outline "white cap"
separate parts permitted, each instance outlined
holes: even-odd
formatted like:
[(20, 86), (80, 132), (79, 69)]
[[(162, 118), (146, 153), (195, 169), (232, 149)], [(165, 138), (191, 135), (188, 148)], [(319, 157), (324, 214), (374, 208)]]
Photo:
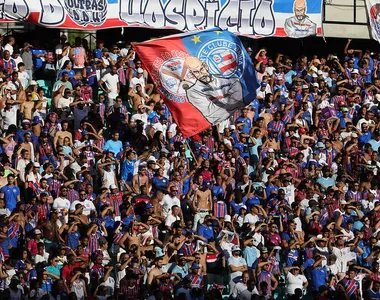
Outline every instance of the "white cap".
[(239, 208), (242, 209), (242, 208), (246, 210), (247, 208), (247, 206), (246, 205), (243, 205)]
[(380, 94), (376, 94), (375, 97), (376, 100), (379, 101), (380, 101)]
[(274, 153), (274, 150), (271, 148), (269, 148), (268, 151), (268, 153)]
[(233, 245), (231, 250), (232, 252), (237, 251), (241, 251), (240, 247), (238, 245), (234, 245), (234, 247)]
[(39, 169), (40, 165), (38, 162), (37, 163), (36, 161), (33, 165), (34, 167), (38, 167)]
[(359, 73), (358, 69), (354, 69), (351, 73), (352, 74), (359, 74)]
[(37, 85), (38, 84), (35, 80), (31, 80), (30, 84), (28, 85)]
[(312, 76), (313, 78), (317, 78), (319, 76), (317, 74), (313, 73)]
[(225, 215), (224, 218), (224, 222), (231, 222), (231, 216), (229, 215)]
[(317, 83), (313, 83), (313, 87), (318, 87), (319, 89), (319, 84)]
[(234, 125), (230, 125), (229, 128), (231, 130), (235, 130), (236, 128), (236, 126)]
[(318, 240), (319, 239), (322, 239), (323, 238), (322, 234), (321, 234), (317, 235)]
[(302, 85), (302, 89), (308, 89), (310, 87), (307, 85)]
[(317, 68), (313, 66), (313, 67), (310, 68), (310, 70), (315, 72), (316, 74), (318, 71), (318, 69)]
[(318, 70), (317, 74), (319, 75), (323, 75), (323, 72), (320, 70)]
[(142, 68), (138, 68), (137, 71), (138, 74), (142, 74), (144, 72)]
[(115, 184), (113, 184), (111, 185), (110, 186), (111, 191), (113, 189), (117, 189), (117, 186)]
[(37, 234), (42, 234), (41, 230), (37, 229), (35, 229), (34, 232), (37, 236)]

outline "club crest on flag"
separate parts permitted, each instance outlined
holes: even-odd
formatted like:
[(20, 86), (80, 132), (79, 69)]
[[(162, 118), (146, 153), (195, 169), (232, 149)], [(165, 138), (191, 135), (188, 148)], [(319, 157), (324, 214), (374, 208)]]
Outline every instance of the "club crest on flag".
[(200, 132), (227, 119), (238, 110), (247, 105), (255, 98), (258, 84), (252, 61), (238, 37), (230, 32), (216, 29), (197, 32), (181, 34), (133, 45), (136, 52), (142, 60), (155, 83), (158, 91), (162, 96), (173, 116), (184, 137), (190, 136)]
[(200, 48), (198, 52), (198, 57), (207, 64), (209, 65), (210, 69), (210, 73), (216, 75), (220, 75), (227, 78), (234, 77), (240, 78), (242, 75), (242, 71), (244, 68), (244, 58), (241, 47), (237, 44), (229, 40), (221, 39), (210, 41)]

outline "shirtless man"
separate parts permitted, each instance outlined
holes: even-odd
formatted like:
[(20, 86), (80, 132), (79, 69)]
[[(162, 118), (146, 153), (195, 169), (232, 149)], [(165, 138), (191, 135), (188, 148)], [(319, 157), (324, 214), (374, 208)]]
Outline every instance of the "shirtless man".
[(165, 219), (162, 207), (161, 206), (159, 203), (163, 200), (164, 194), (162, 191), (159, 190), (155, 192), (151, 199), (151, 204), (153, 205), (154, 209), (154, 214), (151, 216), (158, 219), (161, 221), (164, 221)]
[(209, 188), (209, 183), (204, 183), (201, 187), (196, 190), (194, 196), (192, 203), (193, 209), (196, 212), (194, 216), (193, 230), (196, 231), (198, 226), (198, 223), (200, 220), (201, 224), (204, 220), (204, 217), (210, 213), (211, 213), (212, 209), (212, 196), (211, 191)]
[(40, 229), (42, 229), (43, 236), (45, 240), (50, 242), (45, 242), (45, 245), (51, 245), (52, 247), (56, 247), (58, 242), (65, 242), (62, 240), (60, 241), (58, 226), (57, 222), (59, 218), (57, 213), (52, 211), (50, 219), (42, 224)]
[(150, 271), (148, 274), (147, 283), (147, 285), (148, 291), (152, 291), (154, 286), (156, 285), (156, 280), (161, 278), (161, 277), (166, 274), (161, 270), (163, 263), (162, 257), (156, 257), (154, 261), (154, 266)]
[(53, 145), (55, 149), (59, 145), (63, 146), (63, 141), (65, 137), (68, 137), (70, 140), (70, 144), (73, 145), (72, 135), (68, 130), (68, 121), (64, 120), (61, 124), (62, 125), (62, 129), (61, 131), (57, 131), (56, 135), (54, 136), (54, 140)]
[(27, 119), (31, 120), (32, 119), (32, 115), (34, 111), (35, 103), (32, 99), (32, 93), (30, 92), (28, 92), (26, 99), (26, 101), (25, 101), (21, 104), (20, 111), (23, 115), (24, 118)]
[(21, 145), (21, 149), (25, 149), (29, 151), (31, 160), (33, 161), (35, 160), (35, 156), (34, 149), (30, 133), (25, 133), (24, 136), (24, 141)]
[(140, 189), (140, 185), (141, 186), (145, 185), (149, 191), (149, 178), (148, 178), (146, 170), (147, 170), (145, 165), (140, 165), (139, 167), (138, 174), (134, 175), (132, 179), (132, 191), (133, 189), (134, 193), (139, 194), (141, 193)]

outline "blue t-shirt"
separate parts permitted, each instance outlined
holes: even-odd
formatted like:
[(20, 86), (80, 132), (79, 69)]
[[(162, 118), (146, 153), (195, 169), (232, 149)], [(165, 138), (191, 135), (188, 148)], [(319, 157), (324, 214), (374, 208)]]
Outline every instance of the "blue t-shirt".
[(127, 182), (133, 181), (132, 180), (134, 171), (134, 167), (136, 160), (129, 161), (127, 158), (125, 161), (121, 163), (121, 179)]
[(335, 185), (335, 180), (332, 178), (327, 178), (321, 177), (317, 180), (317, 184), (318, 183), (322, 185), (326, 188), (330, 187)]
[(252, 124), (250, 119), (247, 117), (245, 118), (241, 116), (235, 121), (235, 124), (242, 123), (244, 123), (243, 127), (241, 131), (241, 132), (245, 134), (249, 134), (249, 132), (251, 128)]
[(78, 244), (79, 246), (79, 241), (81, 237), (80, 233), (76, 231), (75, 231), (68, 233), (68, 246), (73, 249), (77, 249)]
[(215, 236), (214, 235), (214, 234), (212, 226), (206, 226), (202, 224), (198, 227), (197, 233), (199, 236), (203, 236), (206, 240), (207, 243), (208, 241), (208, 239)]
[(35, 57), (34, 55), (46, 54), (46, 50), (38, 49), (32, 49), (31, 52), (33, 56), (33, 63), (35, 68), (38, 69), (42, 67), (43, 65), (43, 59), (42, 61), (41, 57)]
[(328, 275), (327, 270), (323, 267), (318, 267), (312, 270), (312, 287), (313, 291), (318, 291), (319, 287), (323, 285), (326, 285), (326, 280), (328, 277)]
[(73, 70), (61, 70), (58, 76), (60, 79), (65, 71), (67, 73), (69, 78), (73, 78), (75, 75), (75, 71)]
[(380, 146), (380, 141), (376, 141), (375, 139), (372, 139), (367, 142), (372, 146), (373, 151), (378, 151), (378, 150)]
[(160, 179), (156, 176), (152, 178), (151, 183), (154, 190), (166, 189), (167, 186), (169, 182), (167, 178), (163, 177), (164, 178)]
[(8, 208), (11, 212), (16, 208), (17, 200), (17, 196), (20, 196), (20, 189), (16, 186), (11, 186), (7, 185), (3, 187), (2, 187), (0, 191), (0, 193), (2, 193), (4, 194), (4, 198), (6, 201), (6, 208)]
[(122, 148), (122, 143), (119, 139), (118, 141), (109, 140), (105, 143), (104, 150), (104, 151), (108, 151), (106, 150), (113, 152), (115, 155), (122, 151), (123, 147)]

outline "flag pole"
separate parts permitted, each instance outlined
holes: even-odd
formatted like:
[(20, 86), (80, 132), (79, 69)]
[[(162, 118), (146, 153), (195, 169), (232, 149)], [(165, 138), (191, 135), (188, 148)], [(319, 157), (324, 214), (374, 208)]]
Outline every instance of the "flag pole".
[(186, 142), (187, 146), (191, 153), (193, 157), (195, 162), (197, 165), (198, 168), (199, 166), (199, 164), (194, 153), (193, 152), (186, 138)]

